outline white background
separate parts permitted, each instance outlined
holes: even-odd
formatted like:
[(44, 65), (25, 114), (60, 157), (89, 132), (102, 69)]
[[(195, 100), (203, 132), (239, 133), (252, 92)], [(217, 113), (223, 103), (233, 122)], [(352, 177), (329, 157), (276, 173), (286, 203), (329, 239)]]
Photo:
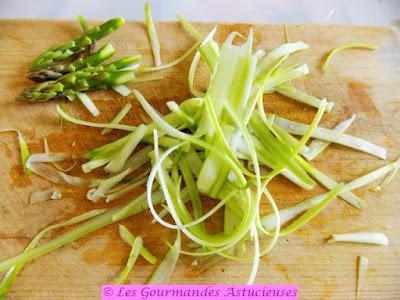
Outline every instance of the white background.
[[(400, 23), (400, 0), (284, 0), (150, 0), (154, 20), (174, 20), (176, 13), (180, 13), (189, 19), (195, 21), (224, 22), (248, 22), (279, 23), (314, 23), (376, 25), (387, 25), (399, 27)], [(57, 19), (73, 19), (80, 14), (89, 19), (105, 19), (117, 16), (122, 16), (129, 20), (143, 20), (143, 0), (0, 0), (0, 18), (34, 18)]]

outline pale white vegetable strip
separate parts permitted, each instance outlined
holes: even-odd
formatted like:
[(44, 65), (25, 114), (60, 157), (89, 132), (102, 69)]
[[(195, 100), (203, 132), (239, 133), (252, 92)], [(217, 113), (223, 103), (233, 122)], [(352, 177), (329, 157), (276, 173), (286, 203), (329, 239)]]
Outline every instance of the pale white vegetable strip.
[(287, 44), (288, 42), (289, 44), (290, 40), (287, 24), (285, 22), (284, 26), (284, 30), (285, 40)]
[(307, 65), (303, 64), (294, 68), (284, 69), (269, 77), (264, 87), (264, 93), (269, 93), (274, 91), (276, 86), (286, 83), (301, 77), (310, 73), (310, 71)]
[(379, 185), (371, 189), (373, 191), (378, 191), (382, 189), (385, 186), (391, 182), (396, 175), (400, 169), (400, 155), (396, 162), (397, 166), (393, 169), (391, 173), (389, 173)]
[(175, 113), (189, 126), (194, 126), (195, 124), (194, 119), (192, 118), (182, 110), (178, 104), (174, 101), (168, 101), (166, 104), (170, 111)]
[(297, 41), (299, 42), (287, 43), (282, 45), (274, 49), (265, 55), (258, 63), (256, 73), (256, 77), (263, 73), (267, 69), (276, 61), (282, 57), (293, 53), (302, 50), (308, 49), (309, 47), (307, 44), (301, 41)]
[(31, 195), (30, 200), (30, 204), (40, 203), (41, 202), (51, 200), (58, 200), (62, 198), (62, 196), (61, 192), (56, 189), (52, 188), (51, 188), (47, 190), (34, 191)]
[(151, 48), (152, 50), (155, 63), (156, 66), (160, 66), (162, 65), (161, 61), (160, 52), (160, 46), (158, 38), (155, 27), (153, 22), (149, 3), (147, 1), (144, 6), (145, 18), (147, 33), (150, 43)]
[(58, 104), (56, 108), (57, 113), (64, 119), (72, 123), (84, 126), (99, 128), (109, 128), (123, 130), (128, 131), (132, 131), (136, 130), (137, 127), (128, 125), (119, 124), (99, 123), (91, 122), (78, 119), (75, 118), (69, 115), (65, 112), (62, 109)]
[[(131, 65), (124, 68), (118, 70), (133, 70), (131, 71), (137, 70), (140, 66), (140, 64), (138, 63)], [(133, 82), (137, 82), (139, 81), (140, 83), (141, 79), (134, 79)], [(125, 85), (119, 85), (119, 87), (123, 86)], [(134, 73), (132, 76), (135, 77)], [(120, 91), (115, 90), (118, 92)]]
[(332, 234), (332, 238), (328, 241), (329, 243), (338, 242), (364, 243), (367, 244), (383, 245), (385, 246), (389, 245), (389, 240), (385, 234), (384, 233), (376, 232), (356, 232), (356, 233), (334, 234)]
[[(111, 121), (110, 124), (119, 124), (122, 120), (128, 113), (132, 106), (130, 103), (127, 103), (115, 116)], [(108, 133), (112, 131), (112, 128), (104, 128), (101, 133), (103, 135)]]
[[(149, 66), (142, 66), (139, 68), (139, 72), (150, 72), (159, 71), (165, 69), (170, 68), (180, 63), (186, 59), (193, 52), (198, 49), (192, 63), (189, 73), (189, 78), (194, 76), (195, 70), (200, 59), (200, 55), (199, 52), (203, 46), (208, 43), (213, 43), (213, 37), (216, 31), (216, 26), (205, 38), (199, 33), (182, 17), (177, 16), (180, 21), (184, 27), (188, 26), (193, 29), (188, 30), (195, 30), (197, 38), (196, 37), (197, 42), (183, 54), (175, 60), (169, 63), (163, 65)], [(219, 50), (217, 49), (218, 45), (211, 45), (215, 51)], [(192, 92), (192, 85), (189, 84), (190, 89)]]
[(205, 94), (194, 87), (194, 79), (198, 64), (199, 63), (201, 59), (201, 55), (199, 51), (197, 51), (194, 56), (188, 73), (188, 83), (191, 94), (197, 97), (203, 96)]
[(260, 49), (258, 50), (254, 53), (254, 55), (257, 59), (258, 61), (264, 57), (266, 53), (265, 52), (264, 50)]
[[(343, 186), (343, 190), (346, 190), (348, 192), (343, 192), (338, 195), (349, 202), (346, 198), (349, 194), (352, 195), (349, 191), (363, 186), (370, 183), (392, 171), (397, 166), (397, 162), (395, 163), (391, 163), (387, 165), (375, 170), (352, 181)], [(322, 201), (328, 196), (329, 192), (319, 195), (315, 196), (303, 201), (291, 207), (284, 209), (280, 210), (281, 224), (284, 224), (296, 216), (312, 208), (317, 205)], [(274, 214), (268, 214), (262, 218), (262, 222), (265, 227), (270, 230), (274, 228), (275, 224), (274, 218), (275, 218)], [(354, 203), (349, 203), (357, 207), (360, 207), (358, 202)], [(329, 183), (327, 187), (332, 189), (328, 186), (334, 186), (335, 182), (331, 185)]]
[(106, 157), (108, 158), (104, 158), (93, 160), (91, 160), (85, 163), (81, 166), (84, 173), (88, 173), (97, 168), (102, 166), (106, 164), (110, 161), (111, 158), (110, 158)]
[[(320, 154), (320, 153), (330, 145), (330, 142), (325, 141), (316, 139), (311, 142), (309, 147), (309, 151), (303, 154), (303, 157), (310, 161)], [(342, 133), (345, 132), (355, 119), (356, 114), (353, 114), (350, 118), (343, 121), (342, 121), (335, 126), (332, 130), (334, 130)]]
[(198, 176), (200, 172), (201, 168), (203, 162), (198, 154), (195, 150), (191, 150), (193, 151), (189, 151), (186, 155), (186, 158), (189, 164), (189, 167), (191, 171), (195, 177), (199, 177)]
[(123, 96), (128, 96), (131, 92), (131, 90), (125, 85), (119, 85), (111, 87), (117, 92)]
[(77, 96), (78, 98), (81, 102), (94, 117), (100, 115), (100, 112), (95, 105), (89, 96), (85, 93), (77, 93)]
[[(281, 138), (292, 147), (294, 147), (297, 145), (299, 141), (294, 137), (278, 126), (277, 126), (273, 124), (272, 125), (273, 128)], [(300, 148), (302, 149), (298, 152), (301, 154), (307, 154), (310, 150), (310, 148), (306, 145), (304, 145)]]
[(356, 296), (356, 300), (360, 300), (361, 298), (361, 291), (364, 287), (364, 283), (366, 274), (367, 273), (368, 265), (369, 262), (367, 257), (361, 256), (359, 257), (358, 266), (358, 272), (357, 283)]
[(125, 188), (121, 189), (111, 193), (108, 193), (106, 196), (106, 202), (109, 203), (112, 201), (121, 197), (130, 191), (131, 191), (135, 189), (139, 186), (147, 182), (147, 178), (144, 178), (140, 180), (132, 184), (131, 184)]
[(27, 163), (31, 164), (34, 163), (46, 163), (61, 162), (71, 156), (67, 153), (59, 152), (61, 153), (36, 153), (31, 155), (28, 160)]
[(28, 164), (31, 171), (36, 174), (54, 183), (62, 184), (65, 183), (69, 184), (74, 186), (85, 185), (89, 183), (89, 181), (79, 177), (69, 175), (55, 169), (45, 164), (41, 163), (35, 163), (33, 164)]
[[(313, 188), (313, 186), (309, 185), (301, 180), (294, 174), (289, 170), (285, 168), (281, 171), (281, 175), (282, 175), (297, 185), (303, 188), (304, 189), (309, 190)], [(244, 159), (248, 160), (250, 159), (249, 155), (249, 151), (247, 146), (246, 143), (241, 141), (239, 144), (239, 151), (244, 155)], [(257, 150), (263, 147), (258, 139), (254, 138), (252, 140)], [(260, 162), (264, 165), (273, 168), (273, 166), (266, 161), (264, 159), (260, 158)]]
[[(73, 154), (72, 157), (73, 161), (72, 165), (66, 168), (61, 167), (60, 165), (56, 163), (52, 163), (53, 166), (58, 170), (64, 172), (68, 172), (70, 171), (76, 166), (77, 162), (76, 158)], [(47, 139), (44, 136), (43, 140), (44, 144), (44, 149), (45, 153), (49, 154), (51, 153)]]
[[(164, 218), (165, 216), (169, 214), (169, 211), (167, 207), (163, 207), (163, 208), (158, 214), (160, 218)], [(151, 222), (152, 224), (156, 224), (157, 222), (157, 220), (153, 218)]]
[(122, 170), (127, 160), (136, 147), (140, 142), (144, 136), (147, 130), (147, 126), (142, 124), (138, 127), (136, 131), (132, 132), (127, 142), (123, 147), (113, 158), (106, 166), (104, 170), (110, 173), (114, 173), (118, 172)]
[[(358, 208), (360, 208), (363, 201), (362, 199), (347, 190), (356, 189), (366, 184), (370, 183), (391, 171), (400, 164), (400, 160), (399, 162), (390, 163), (372, 172), (354, 180), (350, 183), (348, 183), (352, 185), (344, 192), (340, 192), (339, 196), (350, 204)], [(308, 172), (324, 186), (329, 189), (332, 189), (338, 184), (328, 176), (311, 165), (300, 159), (300, 163), (306, 168)]]
[(136, 170), (137, 169), (146, 163), (150, 160), (149, 154), (152, 150), (153, 152), (153, 147), (149, 145), (145, 147), (136, 152), (134, 155), (127, 160), (124, 166), (124, 169), (131, 168), (132, 170)]
[[(383, 148), (378, 146), (359, 138), (333, 130), (324, 128), (318, 127), (313, 133), (312, 137), (327, 141), (333, 142), (339, 144), (362, 151), (367, 153), (378, 157), (382, 159), (386, 159), (386, 150)], [(309, 125), (293, 121), (276, 116), (274, 119), (274, 123), (281, 127), (283, 129), (292, 134), (299, 135), (304, 135), (309, 127)]]
[[(318, 195), (310, 198), (295, 205), (291, 207), (279, 210), (279, 213), (281, 225), (283, 225), (298, 215), (310, 209), (318, 204), (322, 201), (327, 197), (329, 193), (323, 193), (325, 194)], [(267, 215), (262, 218), (262, 223), (264, 227), (268, 230), (274, 230), (276, 222), (275, 221), (275, 217), (272, 213)]]
[(317, 114), (315, 115), (313, 120), (309, 126), (307, 131), (302, 137), (298, 144), (294, 147), (292, 151), (293, 153), (291, 157), (294, 157), (301, 150), (302, 146), (306, 144), (309, 139), (318, 126), (318, 125), (324, 114), (326, 105), (327, 105), (327, 102), (324, 98), (321, 103), (321, 105), (318, 109)]
[[(283, 84), (281, 84), (277, 86), (275, 86), (274, 90), (280, 94), (281, 94), (292, 99), (308, 105), (317, 108), (319, 107), (322, 100), (316, 97), (299, 90), (292, 85), (287, 83)], [(330, 112), (334, 106), (334, 102), (327, 102), (326, 112)]]
[(181, 240), (180, 233), (178, 230), (178, 235), (176, 241), (172, 246), (164, 259), (152, 275), (147, 284), (168, 284), (171, 276), (174, 271), (179, 257), (181, 245)]
[(251, 232), (251, 238), (254, 242), (254, 255), (252, 267), (251, 272), (249, 276), (249, 278), (247, 282), (247, 285), (253, 285), (258, 271), (260, 260), (260, 251), (259, 238), (256, 225), (256, 224), (255, 220), (252, 225)]
[(117, 184), (133, 171), (129, 168), (107, 179), (99, 180), (99, 184), (97, 188), (90, 189), (87, 193), (87, 199), (96, 202), (103, 197), (104, 197), (106, 192)]
[[(308, 172), (325, 187), (330, 190), (334, 188), (338, 183), (327, 175), (311, 165), (312, 164), (308, 164), (307, 167), (307, 172)], [(364, 202), (363, 199), (348, 191), (346, 191), (339, 194), (340, 197), (347, 202), (357, 208), (361, 208), (361, 204)], [(300, 162), (304, 167), (304, 162), (300, 160)]]
[(52, 182), (57, 183), (67, 183), (71, 185), (84, 185), (88, 183), (88, 180), (83, 179), (79, 177), (68, 175), (43, 163), (48, 163), (59, 162), (70, 156), (65, 153), (55, 153), (53, 154), (41, 153), (38, 154), (32, 154), (27, 161), (27, 167), (34, 173)]

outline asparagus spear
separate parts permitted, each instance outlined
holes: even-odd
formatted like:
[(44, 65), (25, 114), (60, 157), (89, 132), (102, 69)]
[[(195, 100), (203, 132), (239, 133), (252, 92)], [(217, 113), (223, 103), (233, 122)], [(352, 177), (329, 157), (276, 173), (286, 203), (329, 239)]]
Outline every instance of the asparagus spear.
[(44, 82), (23, 91), (18, 99), (35, 102), (41, 102), (49, 100), (56, 97), (74, 95), (78, 92), (80, 92), (97, 89), (105, 89), (113, 86), (127, 83), (134, 80), (134, 70), (122, 70), (136, 63), (140, 58), (140, 56), (133, 56), (120, 59), (108, 64), (89, 67), (74, 72), (68, 73), (60, 77), (56, 80)]
[(112, 19), (98, 26), (94, 27), (80, 36), (60, 46), (56, 46), (48, 50), (39, 56), (34, 62), (31, 67), (31, 70), (37, 70), (49, 67), (59, 61), (63, 60), (72, 56), (73, 55), (78, 54), (85, 50), (92, 44), (96, 41), (104, 37), (117, 29), (124, 24), (125, 20), (121, 17)]
[(41, 69), (32, 71), (28, 76), (29, 79), (40, 82), (50, 80), (54, 80), (62, 76), (67, 73), (74, 72), (87, 67), (94, 66), (99, 64), (110, 57), (115, 54), (116, 51), (110, 43), (107, 43), (95, 53), (89, 56), (80, 58), (71, 63), (57, 64)]
[[(90, 28), (85, 18), (84, 17), (79, 15), (77, 18), (78, 23), (80, 24), (83, 31), (85, 33), (89, 32)], [(87, 52), (88, 55), (93, 54), (95, 52), (96, 44), (94, 43), (92, 44), (91, 44), (85, 52)]]
[(80, 24), (84, 33), (87, 33), (90, 29), (88, 24), (86, 20), (83, 16), (79, 15), (77, 18), (78, 23)]

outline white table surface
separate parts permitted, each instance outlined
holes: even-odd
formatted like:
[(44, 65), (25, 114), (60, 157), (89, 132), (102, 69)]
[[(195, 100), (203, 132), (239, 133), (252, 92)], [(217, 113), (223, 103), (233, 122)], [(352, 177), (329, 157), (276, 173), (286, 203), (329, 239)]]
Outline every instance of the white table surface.
[[(371, 25), (387, 25), (399, 27), (400, 19), (400, 0), (257, 0), (150, 0), (154, 20), (174, 20), (176, 13), (182, 14), (192, 21), (218, 22), (306, 23), (350, 24)], [(143, 6), (144, 0), (5, 0), (0, 0), (0, 18), (29, 18), (52, 19), (73, 19), (79, 14), (89, 19), (105, 19), (117, 16), (122, 16), (129, 20), (143, 20)]]

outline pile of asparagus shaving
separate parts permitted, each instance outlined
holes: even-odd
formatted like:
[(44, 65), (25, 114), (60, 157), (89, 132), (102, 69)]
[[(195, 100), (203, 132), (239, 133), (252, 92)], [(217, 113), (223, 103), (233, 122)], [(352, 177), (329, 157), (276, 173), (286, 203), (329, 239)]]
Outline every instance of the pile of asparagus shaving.
[[(138, 57), (70, 72), (45, 86), (27, 91), (30, 100), (47, 100), (59, 94), (72, 99), (76, 97), (96, 116), (99, 112), (84, 89), (71, 93), (66, 88), (71, 77), (84, 85), (90, 76), (96, 76), (101, 81), (108, 76), (116, 79), (106, 85), (124, 96), (133, 95), (152, 121), (138, 126), (126, 125), (121, 123), (133, 105), (127, 103), (109, 123), (90, 122), (73, 117), (58, 104), (56, 110), (63, 120), (79, 125), (102, 129), (102, 135), (114, 130), (126, 131), (128, 135), (89, 151), (84, 156), (88, 161), (82, 165), (83, 173), (89, 173), (101, 167), (107, 175), (103, 178), (88, 180), (67, 174), (69, 170), (61, 170), (54, 165), (71, 156), (64, 153), (52, 153), (46, 148), (45, 152), (30, 155), (24, 142), (23, 165), (34, 173), (58, 184), (89, 185), (87, 198), (95, 203), (104, 199), (107, 203), (121, 198), (141, 185), (146, 184), (146, 191), (122, 205), (76, 217), (85, 223), (43, 244), (29, 247), (21, 254), (0, 263), (0, 272), (20, 268), (29, 261), (53, 251), (105, 226), (115, 223), (147, 210), (151, 212), (154, 222), (177, 232), (176, 240), (149, 280), (149, 284), (168, 283), (180, 255), (189, 255), (197, 259), (221, 257), (237, 261), (252, 260), (252, 265), (247, 283), (254, 284), (261, 257), (269, 252), (281, 236), (287, 235), (303, 227), (338, 197), (359, 209), (365, 201), (351, 192), (386, 175), (381, 187), (392, 180), (399, 168), (400, 160), (391, 163), (347, 183), (338, 183), (309, 163), (333, 142), (385, 159), (387, 150), (345, 132), (355, 119), (355, 115), (338, 123), (332, 130), (318, 126), (322, 118), (334, 108), (333, 102), (313, 96), (294, 87), (291, 82), (311, 72), (305, 63), (288, 66), (284, 63), (291, 54), (308, 49), (308, 45), (302, 41), (290, 42), (286, 28), (286, 43), (270, 51), (253, 51), (253, 32), (250, 27), (247, 37), (235, 32), (231, 33), (223, 44), (218, 44), (214, 39), (217, 28), (213, 28), (206, 36), (201, 33), (181, 15), (177, 17), (182, 26), (195, 40), (194, 45), (175, 61), (162, 65), (160, 54), (160, 44), (147, 2), (145, 12), (147, 30), (156, 66), (138, 66)], [(189, 88), (194, 97), (179, 103), (172, 101), (166, 103), (171, 112), (162, 116), (137, 89), (131, 90), (126, 84), (135, 80), (132, 68), (139, 72), (153, 72), (172, 67), (186, 59), (191, 53), (195, 53), (188, 74)], [(304, 124), (266, 113), (263, 95), (276, 92), (317, 109), (311, 124)], [(303, 201), (290, 208), (280, 209), (269, 190), (270, 181), (280, 174), (304, 189), (312, 189), (319, 183), (329, 191)], [(132, 247), (125, 267), (116, 279), (115, 283), (125, 282), (137, 258), (141, 256), (153, 265), (157, 259), (145, 248), (141, 237), (135, 237), (125, 226), (119, 226), (120, 237)], [(342, 241), (386, 243), (382, 234), (352, 234), (333, 235), (333, 240)], [(211, 74), (206, 91), (196, 90), (195, 74), (199, 62), (204, 62)], [(224, 220), (222, 232), (210, 234), (204, 224), (220, 209), (224, 209)], [(202, 195), (213, 198), (216, 204), (206, 212), (203, 211)], [(260, 207), (264, 201), (271, 207), (273, 213), (261, 215)], [(91, 29), (80, 19), (84, 34), (90, 35)], [(124, 72), (122, 78), (113, 77), (114, 72)], [(233, 43), (237, 36), (245, 40), (240, 43)], [(75, 224), (76, 218), (60, 224)], [(45, 54), (47, 67), (53, 62)], [(172, 221), (166, 221), (166, 215), (172, 216)], [(42, 57), (35, 64), (45, 63)], [(53, 61), (63, 60), (61, 55)], [(10, 283), (6, 274), (7, 289)], [(192, 211), (186, 206), (191, 203)], [(156, 211), (159, 204), (163, 209)]]

